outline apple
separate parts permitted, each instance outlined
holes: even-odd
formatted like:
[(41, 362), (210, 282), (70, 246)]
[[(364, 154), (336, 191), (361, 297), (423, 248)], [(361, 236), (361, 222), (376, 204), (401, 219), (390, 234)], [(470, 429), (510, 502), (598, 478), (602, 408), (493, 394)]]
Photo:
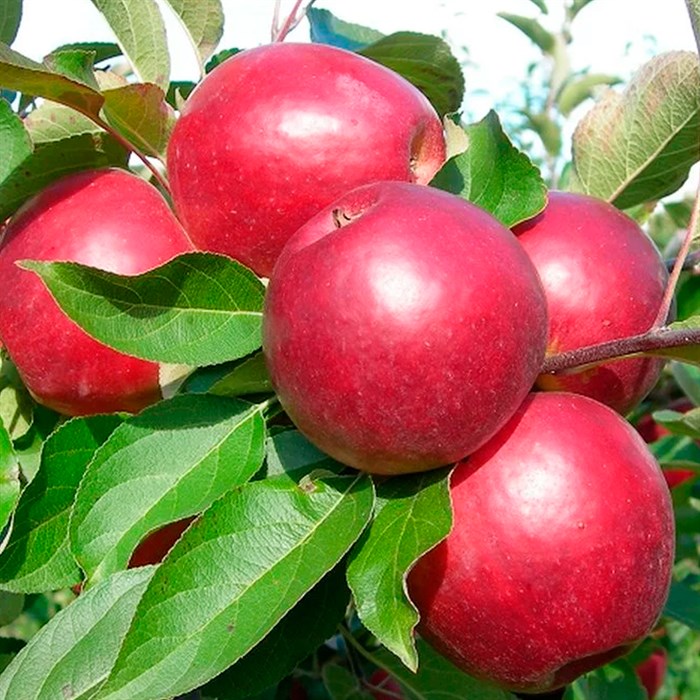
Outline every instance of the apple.
[(312, 216), (353, 187), (385, 179), (427, 184), (445, 161), (445, 144), (442, 123), (432, 106), (418, 89), (394, 72), (357, 54), (325, 45), (285, 43), (268, 45), (240, 52), (217, 67), (198, 86), (185, 103), (168, 145), (168, 170), (175, 210), (198, 248), (230, 255), (263, 276), (269, 276), (282, 247), (295, 231)]
[(157, 190), (141, 178), (123, 170), (103, 169), (83, 172), (62, 178), (37, 195), (18, 211), (7, 228), (0, 244), (0, 338), (30, 392), (38, 402), (64, 414), (81, 415), (119, 411), (136, 412), (161, 398), (158, 364), (127, 356), (105, 346), (87, 335), (62, 312), (38, 276), (17, 266), (16, 262), (24, 259), (77, 262), (122, 274), (142, 273), (194, 248), (186, 234)]
[[(655, 442), (663, 437), (672, 434), (662, 425), (658, 424), (650, 413), (647, 413), (638, 420), (635, 427), (639, 433), (647, 443), (651, 443)], [(696, 472), (688, 469), (672, 469), (664, 469), (663, 473), (669, 487), (672, 489), (695, 477)], [(667, 407), (668, 409), (684, 413), (697, 407), (686, 398), (680, 398), (670, 403)]]
[(646, 690), (649, 700), (653, 700), (663, 684), (666, 675), (668, 663), (668, 655), (666, 651), (663, 647), (659, 647), (652, 652), (649, 657), (635, 667), (635, 670), (642, 684)]
[(263, 348), (272, 383), (288, 416), (313, 444), (343, 463), (376, 474), (398, 474), (435, 468), (461, 459), (491, 437), (510, 417), (528, 393), (540, 369), (546, 343), (547, 323), (545, 298), (536, 271), (512, 233), (483, 210), (449, 193), (411, 183), (383, 182), (355, 189), (312, 218), (288, 243), (270, 278), (263, 315)]
[(399, 700), (405, 697), (402, 687), (397, 680), (384, 669), (378, 668), (370, 676), (368, 680), (368, 692), (376, 700)]
[[(548, 300), (550, 325), (548, 354), (554, 354), (642, 333), (650, 329), (659, 311), (668, 277), (665, 265), (652, 241), (634, 221), (609, 203), (585, 195), (551, 191), (545, 211), (533, 219), (515, 227), (514, 231), (540, 274)], [(541, 389), (571, 391), (592, 397), (624, 414), (637, 405), (656, 383), (664, 363), (662, 359), (637, 358), (604, 363), (580, 372), (539, 376), (538, 385)]]
[(128, 568), (131, 568), (160, 563), (195, 518), (189, 517), (168, 524), (151, 533), (141, 541), (130, 557)]
[(490, 441), (456, 467), (450, 486), (455, 521), (448, 537), (419, 560), (408, 576), (408, 592), (420, 612), (419, 631), (429, 643), (465, 672), (516, 692), (543, 693), (563, 686), (579, 676), (628, 652), (650, 632), (660, 615), (668, 593), (674, 554), (674, 521), (670, 495), (659, 466), (634, 428), (613, 410), (585, 396), (553, 392), (531, 393), (504, 428)]

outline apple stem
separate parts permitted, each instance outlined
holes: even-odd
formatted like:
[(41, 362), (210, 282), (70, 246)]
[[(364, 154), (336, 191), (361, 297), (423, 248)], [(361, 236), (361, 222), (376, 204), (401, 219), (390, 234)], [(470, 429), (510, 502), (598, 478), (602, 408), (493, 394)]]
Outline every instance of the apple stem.
[(171, 194), (169, 184), (165, 178), (151, 162), (148, 157), (106, 122), (99, 118), (93, 116), (89, 117), (99, 126), (115, 138), (127, 151), (131, 152), (138, 157), (152, 174), (160, 186), (169, 197)]
[(688, 227), (680, 250), (670, 274), (666, 289), (656, 318), (652, 328), (662, 328), (667, 321), (673, 303), (676, 287), (690, 250), (691, 245), (700, 232), (700, 184), (699, 184), (694, 203)]
[(545, 358), (542, 369), (542, 373), (552, 374), (574, 369), (578, 370), (589, 365), (599, 364), (604, 361), (621, 359), (628, 356), (657, 351), (681, 346), (700, 344), (700, 328), (661, 327), (653, 329), (645, 333), (565, 352), (554, 354)]
[(313, 4), (315, 0), (309, 0), (305, 6), (303, 6), (303, 0), (296, 0), (292, 9), (281, 26), (279, 22), (281, 0), (276, 0), (273, 18), (271, 37), (273, 43), (282, 42), (291, 31), (301, 22), (307, 11)]

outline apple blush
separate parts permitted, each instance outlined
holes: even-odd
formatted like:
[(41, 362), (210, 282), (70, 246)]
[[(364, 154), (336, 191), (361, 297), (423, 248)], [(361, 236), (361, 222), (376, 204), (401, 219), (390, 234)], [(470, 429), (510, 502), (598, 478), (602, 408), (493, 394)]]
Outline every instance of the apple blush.
[(385, 182), (361, 187), (345, 195), (301, 227), (285, 248), (269, 281), (263, 317), (263, 347), (272, 382), (282, 405), (294, 424), (317, 446), (342, 463), (376, 474), (397, 474), (427, 470), (460, 460), (485, 442), (510, 418), (532, 387), (543, 360), (547, 330), (546, 300), (536, 271), (513, 234), (486, 212), (454, 195), (416, 184)]

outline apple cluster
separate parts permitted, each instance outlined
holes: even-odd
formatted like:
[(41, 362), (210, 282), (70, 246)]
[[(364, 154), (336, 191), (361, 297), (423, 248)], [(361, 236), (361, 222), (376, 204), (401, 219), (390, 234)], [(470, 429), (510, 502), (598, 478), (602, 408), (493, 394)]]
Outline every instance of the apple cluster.
[(322, 45), (276, 44), (239, 53), (211, 72), (186, 101), (169, 143), (167, 162), (175, 215), (152, 185), (122, 170), (99, 170), (72, 175), (47, 188), (13, 216), (0, 243), (0, 338), (36, 400), (66, 415), (139, 410), (161, 398), (158, 364), (122, 355), (92, 339), (64, 316), (37, 277), (15, 264), (22, 259), (75, 261), (123, 274), (138, 274), (192, 249), (230, 255), (268, 280), (263, 323), (263, 347), (269, 374), (282, 407), (306, 438), (343, 464), (381, 476), (394, 476), (456, 464), (450, 485), (455, 521), (449, 537), (419, 560), (408, 576), (408, 592), (421, 613), (419, 632), (456, 665), (474, 675), (515, 691), (542, 692), (565, 685), (581, 674), (626, 653), (653, 629), (667, 596), (674, 553), (674, 521), (667, 485), (644, 441), (622, 416), (645, 397), (662, 371), (659, 359), (634, 358), (556, 376), (542, 374), (544, 356), (647, 331), (655, 320), (666, 286), (667, 272), (653, 244), (636, 223), (609, 204), (583, 195), (553, 192), (541, 215), (510, 230), (488, 213), (461, 198), (428, 185), (447, 157), (442, 122), (426, 98), (399, 75), (359, 55)]

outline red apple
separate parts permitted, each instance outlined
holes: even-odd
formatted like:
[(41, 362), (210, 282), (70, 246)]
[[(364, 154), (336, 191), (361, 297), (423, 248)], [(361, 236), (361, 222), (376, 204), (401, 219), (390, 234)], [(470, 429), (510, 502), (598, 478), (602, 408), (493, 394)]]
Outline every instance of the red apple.
[(168, 170), (176, 211), (195, 244), (202, 249), (227, 254), (250, 267), (259, 274), (268, 277), (284, 244), (311, 216), (354, 187), (384, 179), (428, 183), (445, 160), (445, 145), (441, 121), (423, 94), (395, 72), (354, 53), (325, 45), (288, 43), (263, 46), (236, 54), (209, 74), (187, 100), (168, 145)]
[(131, 568), (160, 563), (195, 518), (190, 517), (170, 523), (151, 533), (143, 540), (139, 544), (132, 554), (129, 563), (129, 568)]
[(459, 460), (491, 437), (509, 418), (527, 394), (541, 366), (546, 340), (546, 304), (537, 274), (515, 237), (489, 214), (454, 195), (411, 183), (375, 183), (352, 191), (309, 221), (290, 241), (279, 260), (267, 290), (263, 324), (263, 346), (271, 378), (285, 411), (309, 440), (341, 462), (374, 473), (393, 474), (430, 469)]
[(0, 337), (26, 385), (37, 401), (64, 414), (79, 415), (119, 411), (138, 411), (161, 397), (158, 364), (127, 356), (109, 348), (88, 336), (61, 311), (37, 275), (17, 267), (16, 262), (24, 259), (77, 262), (122, 274), (139, 274), (157, 266), (194, 247), (157, 190), (139, 177), (122, 170), (105, 169), (78, 173), (61, 179), (30, 200), (15, 216), (7, 228), (0, 244)]
[[(608, 203), (585, 195), (552, 191), (544, 213), (513, 229), (540, 274), (548, 300), (550, 325), (548, 354), (562, 352), (642, 333), (650, 329), (658, 313), (667, 283), (667, 270), (652, 241), (633, 220)], [(655, 384), (663, 365), (663, 360), (645, 358), (608, 362), (581, 372), (540, 376), (538, 384), (542, 389), (571, 391), (592, 397), (624, 414), (636, 406)]]
[(668, 656), (666, 650), (662, 647), (654, 650), (650, 656), (635, 667), (636, 672), (642, 684), (646, 690), (649, 700), (653, 700), (663, 684), (666, 674), (668, 662)]
[[(659, 424), (655, 421), (650, 413), (641, 417), (638, 421), (635, 427), (639, 433), (647, 443), (653, 443), (665, 436), (670, 435), (670, 433), (664, 426)], [(692, 470), (684, 469), (664, 469), (663, 473), (669, 488), (674, 488), (691, 479), (695, 476), (696, 472)], [(684, 413), (696, 407), (689, 400), (682, 398), (668, 404), (667, 409), (673, 410)]]
[(396, 679), (385, 670), (378, 668), (370, 675), (368, 682), (368, 690), (371, 696), (377, 700), (399, 700), (405, 697), (402, 687)]
[(418, 630), (436, 649), (468, 673), (514, 691), (534, 693), (557, 689), (584, 673), (627, 653), (651, 631), (661, 612), (668, 593), (674, 554), (674, 521), (670, 496), (658, 464), (632, 426), (609, 408), (584, 396), (562, 393), (533, 393), (496, 437), (456, 467), (451, 484), (455, 523), (447, 539), (420, 559), (408, 577), (408, 592), (422, 615)]

